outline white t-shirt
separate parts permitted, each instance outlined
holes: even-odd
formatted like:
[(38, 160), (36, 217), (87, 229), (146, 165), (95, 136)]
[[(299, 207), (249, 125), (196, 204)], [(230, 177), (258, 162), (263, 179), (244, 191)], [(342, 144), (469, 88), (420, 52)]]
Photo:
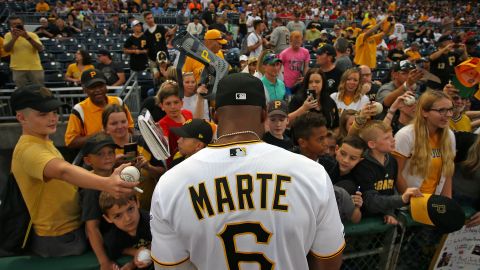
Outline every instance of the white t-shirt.
[[(254, 33), (250, 33), (247, 38), (247, 46), (249, 47), (256, 44), (260, 39), (262, 37), (259, 37), (257, 33), (253, 32)], [(249, 56), (251, 57), (253, 56), (258, 57), (263, 49), (263, 45), (258, 46), (255, 50), (250, 52)]]
[[(183, 98), (183, 109), (189, 110), (190, 112), (194, 113), (197, 105), (198, 95), (196, 94), (193, 95), (189, 97), (185, 96)], [(204, 100), (204, 107), (202, 119), (209, 120), (209, 112), (208, 101), (206, 100)]]
[[(411, 124), (404, 127), (398, 131), (395, 135), (395, 152), (405, 157), (410, 158), (413, 153), (413, 150), (415, 142), (415, 135), (414, 128), (412, 124)], [(404, 169), (401, 173), (407, 183), (407, 187), (421, 187), (424, 177), (417, 175), (412, 175), (408, 173), (410, 165), (410, 159), (407, 159), (405, 164)], [(442, 175), (435, 191), (435, 194), (440, 194), (443, 188), (446, 179), (444, 175)], [(453, 132), (449, 129), (450, 138), (452, 147), (452, 151), (456, 151), (456, 147), (455, 136)]]
[(254, 31), (253, 22), (256, 20), (261, 20), (261, 17), (257, 16), (253, 16), (249, 15), (247, 18), (246, 24), (247, 26), (247, 32), (249, 33)]
[(343, 101), (338, 99), (338, 92), (335, 92), (330, 95), (330, 96), (335, 102), (340, 112), (341, 112), (346, 109), (352, 109), (358, 111), (366, 104), (369, 103), (369, 99), (366, 95), (362, 95), (360, 99), (358, 101), (350, 103), (349, 105), (346, 105)]
[[(332, 257), (341, 252), (345, 245), (342, 226), (331, 181), (323, 166), (305, 157), (260, 141), (251, 141), (206, 147), (165, 173), (160, 179), (153, 194), (151, 207), (152, 257), (157, 264), (174, 266), (189, 260), (200, 270), (229, 269), (228, 265), (238, 265), (238, 253), (251, 258), (255, 252), (267, 266), (275, 265), (275, 269), (285, 269), (308, 270), (306, 255), (311, 252), (322, 258)], [(259, 269), (259, 265), (255, 263), (241, 263), (241, 270)]]

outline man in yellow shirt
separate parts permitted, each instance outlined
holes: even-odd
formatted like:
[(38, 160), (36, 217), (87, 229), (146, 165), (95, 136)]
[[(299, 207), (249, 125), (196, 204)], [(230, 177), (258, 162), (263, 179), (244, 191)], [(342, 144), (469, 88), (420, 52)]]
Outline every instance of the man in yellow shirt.
[[(206, 31), (204, 38), (204, 44), (207, 48), (218, 56), (223, 59), (224, 57), (222, 50), (221, 52), (222, 45), (226, 44), (227, 40), (222, 37), (222, 33), (219, 30), (213, 29)], [(184, 64), (183, 69), (182, 67), (183, 72), (193, 72), (196, 82), (199, 83), (201, 74), (203, 70), (204, 66), (203, 64), (190, 57), (187, 57)]]
[[(104, 75), (100, 70), (94, 69), (83, 71), (81, 78), (81, 83), (84, 90), (88, 97), (84, 100), (73, 107), (70, 115), (65, 134), (65, 144), (71, 148), (81, 148), (89, 137), (103, 130), (102, 117), (103, 108), (109, 104), (117, 104), (127, 107), (123, 103), (122, 99), (116, 96), (106, 96), (107, 88), (106, 79)], [(127, 114), (127, 119), (129, 124), (129, 128), (133, 130), (133, 120), (129, 111), (126, 107)]]
[(395, 23), (389, 22), (390, 25), (388, 29), (382, 28), (381, 32), (377, 33), (380, 28), (386, 21), (389, 18), (387, 17), (379, 23), (372, 27), (371, 25), (364, 27), (364, 32), (360, 34), (357, 38), (355, 45), (355, 54), (354, 63), (358, 65), (365, 65), (373, 69), (376, 67), (376, 55), (377, 45), (380, 44), (385, 35), (390, 32), (390, 28), (391, 29)]
[(29, 85), (18, 89), (11, 95), (11, 105), (22, 128), (22, 133), (15, 147), (12, 158), (12, 170), (28, 209), (33, 227), (30, 248), (34, 253), (43, 257), (57, 257), (83, 254), (87, 246), (84, 228), (81, 226), (78, 187), (100, 190), (112, 193), (116, 198), (132, 192), (132, 187), (138, 184), (123, 181), (119, 176), (121, 170), (128, 165), (121, 165), (110, 177), (102, 177), (66, 162), (49, 137), (55, 133), (59, 117), (57, 113), (58, 108), (64, 105), (61, 101), (54, 98), (50, 90), (40, 85)]
[(29, 84), (43, 84), (44, 80), (44, 74), (40, 59), (38, 52), (43, 51), (44, 47), (36, 34), (25, 30), (23, 23), (20, 17), (16, 16), (12, 16), (9, 18), (10, 30), (5, 36), (3, 48), (7, 53), (11, 53), (10, 68), (12, 71), (13, 80), (18, 88), (19, 87)]

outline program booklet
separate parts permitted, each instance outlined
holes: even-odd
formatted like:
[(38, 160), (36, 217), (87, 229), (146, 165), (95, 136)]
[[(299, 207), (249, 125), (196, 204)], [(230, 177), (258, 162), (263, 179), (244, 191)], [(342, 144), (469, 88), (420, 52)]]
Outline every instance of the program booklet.
[(154, 157), (158, 160), (164, 160), (170, 158), (169, 146), (168, 142), (163, 133), (161, 128), (156, 125), (150, 113), (147, 109), (143, 109), (138, 118), (138, 124), (140, 132), (148, 146)]

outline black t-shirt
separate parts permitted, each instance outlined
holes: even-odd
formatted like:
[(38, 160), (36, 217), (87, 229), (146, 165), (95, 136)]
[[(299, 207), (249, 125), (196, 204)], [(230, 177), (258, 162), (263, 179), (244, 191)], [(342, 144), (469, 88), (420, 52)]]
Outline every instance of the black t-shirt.
[(68, 26), (66, 26), (62, 29), (60, 29), (57, 27), (54, 29), (51, 30), (53, 31), (49, 33), (51, 33), (55, 36), (61, 35), (63, 37), (69, 37), (73, 36), (76, 32), (70, 27)]
[[(148, 63), (148, 59), (147, 54), (130, 54), (130, 68), (134, 71), (144, 71), (147, 67)], [(142, 50), (147, 49), (147, 41), (146, 36), (142, 34), (140, 37), (136, 37), (132, 35), (125, 41), (124, 48), (131, 49), (137, 49)]]
[(293, 147), (293, 143), (291, 139), (287, 136), (284, 134), (282, 140), (275, 137), (269, 132), (266, 132), (263, 137), (262, 140), (266, 142), (267, 143), (280, 147), (287, 150), (291, 150)]
[(99, 220), (100, 222), (99, 228), (102, 233), (106, 232), (112, 228), (111, 224), (105, 221), (105, 220), (102, 216), (102, 212), (99, 205), (99, 197), (101, 192), (96, 190), (88, 189), (80, 189), (79, 192), (80, 201), (82, 213), (81, 214), (81, 221), (84, 222), (91, 220)]
[(105, 76), (107, 81), (107, 85), (112, 85), (119, 80), (117, 73), (124, 73), (123, 69), (118, 63), (112, 62), (111, 63), (107, 65), (102, 63), (98, 63), (96, 66), (97, 69), (102, 71)]
[(227, 29), (225, 25), (220, 23), (214, 23), (208, 26), (208, 30), (210, 30), (214, 29), (218, 30), (223, 33), (226, 33), (227, 31)]
[(119, 229), (115, 226), (109, 231), (104, 235), (104, 241), (105, 247), (108, 257), (112, 259), (116, 259), (122, 256), (122, 251), (127, 248), (139, 248), (143, 246), (147, 246), (151, 243), (152, 237), (150, 230), (150, 220), (148, 212), (140, 209), (140, 219), (137, 228), (135, 236), (131, 236), (127, 233)]
[(208, 10), (206, 10), (202, 15), (202, 19), (208, 24), (206, 25), (210, 25), (214, 23), (215, 21), (216, 14), (215, 13)]
[(50, 38), (52, 37), (45, 35), (47, 34), (42, 33), (38, 33), (36, 32), (42, 30), (40, 29), (44, 29), (48, 32), (55, 35), (55, 33), (58, 33), (58, 31), (55, 26), (49, 24), (48, 27), (45, 27), (41, 26), (37, 27), (34, 31), (40, 39), (41, 38)]
[(439, 89), (443, 89), (443, 88), (448, 82), (454, 74), (454, 67), (460, 63), (460, 55), (455, 52), (449, 52), (442, 55), (436, 59), (430, 61), (430, 72), (440, 78), (441, 84), (437, 86)]
[(327, 82), (327, 86), (325, 90), (327, 91), (328, 95), (338, 91), (338, 87), (342, 74), (341, 70), (339, 70), (336, 66), (335, 68), (329, 71), (324, 73)]
[(402, 50), (395, 48), (391, 50), (390, 50), (387, 57), (393, 61), (395, 62), (399, 61), (404, 60), (407, 58), (405, 54)]
[[(339, 112), (335, 102), (329, 95), (325, 94), (321, 94), (320, 101), (321, 106), (320, 111), (315, 109), (311, 109), (310, 111), (320, 113), (326, 120), (326, 127), (329, 129), (334, 129), (339, 127)], [(302, 89), (298, 89), (298, 90), (293, 96), (289, 104), (289, 112), (293, 112), (302, 106), (307, 97), (306, 90)]]
[(166, 39), (165, 36), (167, 32), (167, 30), (164, 26), (158, 25), (156, 25), (155, 32), (154, 30), (152, 34), (148, 29), (143, 33), (147, 40), (148, 56), (149, 60), (155, 61), (157, 56), (157, 52), (161, 51), (165, 52), (168, 57), (168, 51), (166, 43)]

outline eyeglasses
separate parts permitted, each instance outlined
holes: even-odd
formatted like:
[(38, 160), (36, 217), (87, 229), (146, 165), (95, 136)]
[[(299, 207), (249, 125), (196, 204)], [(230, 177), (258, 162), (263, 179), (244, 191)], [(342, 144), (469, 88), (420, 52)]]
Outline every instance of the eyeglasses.
[(428, 111), (434, 111), (438, 112), (441, 116), (444, 116), (448, 114), (446, 113), (451, 114), (453, 114), (453, 107), (449, 107), (451, 108), (434, 109), (433, 108)]

